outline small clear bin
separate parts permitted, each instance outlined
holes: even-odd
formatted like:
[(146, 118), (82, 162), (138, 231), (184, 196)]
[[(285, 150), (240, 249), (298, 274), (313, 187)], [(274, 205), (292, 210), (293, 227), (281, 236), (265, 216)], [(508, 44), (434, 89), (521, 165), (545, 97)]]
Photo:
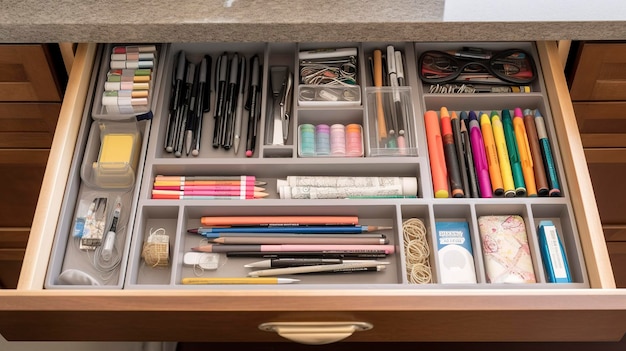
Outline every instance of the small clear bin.
[(417, 142), (415, 136), (414, 114), (410, 87), (366, 87), (365, 92), (365, 110), (367, 127), (366, 132), (368, 139), (368, 149), (367, 156), (418, 156)]

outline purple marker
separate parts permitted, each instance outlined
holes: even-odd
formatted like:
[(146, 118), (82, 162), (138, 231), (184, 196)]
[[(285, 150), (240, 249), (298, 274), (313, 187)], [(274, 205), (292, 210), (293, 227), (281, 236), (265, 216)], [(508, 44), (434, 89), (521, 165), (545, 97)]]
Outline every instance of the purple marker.
[(492, 189), (489, 176), (488, 165), (481, 130), (478, 122), (476, 113), (470, 110), (469, 115), (470, 120), (469, 124), (470, 128), (470, 140), (473, 156), (477, 179), (478, 180), (480, 195), (483, 198), (492, 198)]

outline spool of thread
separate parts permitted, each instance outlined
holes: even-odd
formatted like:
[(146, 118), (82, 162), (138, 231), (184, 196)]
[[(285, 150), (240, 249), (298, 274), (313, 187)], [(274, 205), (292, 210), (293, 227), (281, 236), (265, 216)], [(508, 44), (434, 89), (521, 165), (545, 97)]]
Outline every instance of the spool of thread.
[(336, 156), (345, 156), (346, 152), (346, 139), (345, 126), (341, 124), (333, 124), (330, 129), (330, 147), (331, 155)]
[(330, 127), (326, 124), (320, 124), (316, 126), (315, 139), (315, 149), (317, 155), (330, 155)]
[(299, 126), (300, 138), (300, 156), (314, 156), (316, 151), (315, 148), (315, 126), (312, 124), (303, 124)]
[(348, 124), (346, 127), (346, 155), (349, 156), (358, 157), (363, 155), (363, 149), (362, 136), (361, 125), (357, 124)]

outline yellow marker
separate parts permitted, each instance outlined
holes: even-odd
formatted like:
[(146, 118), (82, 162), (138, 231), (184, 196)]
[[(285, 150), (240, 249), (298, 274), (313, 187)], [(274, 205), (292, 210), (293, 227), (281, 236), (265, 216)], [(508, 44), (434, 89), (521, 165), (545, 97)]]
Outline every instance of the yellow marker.
[(504, 186), (497, 154), (493, 131), (490, 119), (487, 114), (483, 113), (480, 120), (482, 133), (490, 178), (494, 196), (504, 196)]
[(496, 146), (504, 189), (505, 197), (514, 197), (516, 193), (515, 188), (506, 142), (503, 125), (499, 115), (498, 115), (496, 111), (492, 111), (491, 116), (491, 123)]
[(524, 123), (521, 111), (522, 109), (516, 108), (514, 113), (513, 124), (519, 152), (521, 164), (524, 180), (526, 184), (527, 196), (537, 196), (537, 192), (536, 183), (534, 175), (533, 163), (528, 140)]

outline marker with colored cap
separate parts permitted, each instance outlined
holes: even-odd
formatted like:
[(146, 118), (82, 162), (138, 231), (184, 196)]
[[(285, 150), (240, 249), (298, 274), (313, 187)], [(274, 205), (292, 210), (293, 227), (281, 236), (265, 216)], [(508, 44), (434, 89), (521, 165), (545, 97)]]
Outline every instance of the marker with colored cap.
[(513, 122), (511, 118), (509, 110), (507, 109), (502, 110), (502, 121), (507, 149), (515, 188), (516, 196), (522, 197), (526, 195), (526, 186), (524, 180), (518, 148), (514, 130)]
[(470, 138), (475, 168), (481, 197), (484, 198), (492, 198), (492, 190), (484, 144), (481, 130), (474, 110), (469, 112), (470, 122), (469, 121), (470, 129)]

